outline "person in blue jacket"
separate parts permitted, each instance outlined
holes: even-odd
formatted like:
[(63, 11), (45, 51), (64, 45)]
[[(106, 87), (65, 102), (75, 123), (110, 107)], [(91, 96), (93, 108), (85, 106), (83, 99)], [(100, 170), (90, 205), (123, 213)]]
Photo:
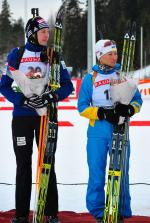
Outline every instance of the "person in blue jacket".
[[(119, 103), (114, 107), (111, 97), (110, 84), (112, 79), (118, 79), (118, 69), (117, 58), (118, 58), (116, 45), (114, 41), (108, 40), (99, 40), (96, 44), (95, 48), (98, 61), (98, 64), (94, 65), (92, 69), (92, 73), (86, 74), (82, 82), (79, 94), (78, 103), (78, 110), (81, 116), (89, 119), (89, 124), (87, 132), (87, 159), (89, 170), (89, 176), (87, 192), (86, 199), (87, 208), (91, 214), (95, 217), (97, 223), (103, 222), (105, 199), (104, 187), (105, 185), (105, 179), (107, 156), (108, 151), (110, 152), (112, 140), (113, 125), (118, 124), (120, 116), (125, 117), (130, 117), (139, 112), (141, 107), (142, 103), (141, 95), (137, 89), (130, 103), (127, 105)], [(130, 146), (129, 144), (127, 162), (126, 181), (126, 185), (125, 206), (124, 217), (131, 217), (132, 213), (130, 204), (129, 179), (129, 166)]]
[[(17, 169), (16, 172), (16, 195), (15, 193), (16, 216), (12, 219), (12, 223), (28, 223), (29, 212), (30, 208), (31, 188), (32, 180), (32, 173), (31, 173), (33, 141), (35, 135), (36, 142), (38, 145), (39, 137), (39, 133), (41, 116), (37, 113), (37, 109), (42, 108), (52, 101), (59, 101), (65, 99), (73, 90), (73, 86), (69, 75), (63, 60), (60, 61), (60, 87), (55, 92), (45, 91), (47, 89), (49, 70), (49, 65), (47, 61), (47, 53), (45, 53), (48, 47), (47, 45), (49, 38), (49, 27), (46, 21), (39, 16), (34, 18), (28, 20), (26, 27), (26, 33), (27, 41), (25, 48), (19, 67), (19, 71), (22, 71), (30, 80), (34, 79), (36, 74), (41, 77), (45, 78), (46, 82), (42, 94), (38, 96), (34, 95), (28, 98), (21, 92), (15, 91), (13, 87), (12, 88), (14, 81), (12, 77), (11, 72), (18, 69), (19, 52), (19, 48), (15, 48), (9, 53), (7, 61), (8, 62), (7, 71), (2, 77), (0, 83), (0, 91), (14, 106), (12, 124), (12, 135), (14, 150), (16, 158)], [(54, 165), (54, 161), (53, 161), (48, 189), (47, 198), (45, 209), (45, 216), (47, 216), (46, 223), (57, 223), (59, 222), (57, 214), (58, 212), (58, 194), (56, 182), (56, 178)]]

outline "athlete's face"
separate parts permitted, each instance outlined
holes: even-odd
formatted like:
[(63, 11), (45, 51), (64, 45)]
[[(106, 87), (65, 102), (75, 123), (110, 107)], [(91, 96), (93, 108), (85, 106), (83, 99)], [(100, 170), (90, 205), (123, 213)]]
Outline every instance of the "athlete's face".
[(46, 46), (49, 38), (49, 29), (48, 28), (44, 28), (40, 30), (37, 32), (37, 37), (39, 45)]
[(116, 63), (118, 58), (117, 51), (111, 51), (103, 55), (100, 59), (100, 64), (103, 65), (104, 65), (104, 64), (109, 66), (113, 68), (114, 67)]

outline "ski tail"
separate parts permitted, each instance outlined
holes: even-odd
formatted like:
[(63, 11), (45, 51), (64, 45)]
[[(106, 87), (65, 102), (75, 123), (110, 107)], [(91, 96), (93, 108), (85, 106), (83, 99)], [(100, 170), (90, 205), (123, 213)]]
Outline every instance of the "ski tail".
[(115, 170), (115, 165), (114, 167), (116, 154), (116, 149), (118, 146), (118, 132), (116, 127), (118, 126), (114, 126), (113, 139), (112, 144), (112, 148), (110, 156), (109, 166), (108, 175), (107, 185), (106, 194), (106, 198), (104, 212), (104, 217), (103, 219), (104, 223), (111, 222), (111, 217), (110, 213), (112, 204), (112, 197), (113, 189), (115, 188), (113, 188), (115, 176), (117, 175), (117, 172)]
[(38, 191), (39, 191), (39, 181), (41, 174), (42, 167), (42, 163), (44, 155), (44, 148), (45, 150), (44, 146), (45, 144), (44, 140), (46, 135), (46, 128), (47, 120), (47, 116), (41, 116), (40, 129), (39, 141), (38, 152), (37, 168), (36, 181), (36, 183)]

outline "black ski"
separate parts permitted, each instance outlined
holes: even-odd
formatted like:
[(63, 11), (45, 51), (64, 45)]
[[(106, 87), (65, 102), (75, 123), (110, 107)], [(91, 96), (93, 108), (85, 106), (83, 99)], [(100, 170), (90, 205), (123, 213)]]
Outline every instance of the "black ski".
[[(126, 175), (127, 155), (128, 151), (129, 129), (129, 120), (125, 119), (123, 124), (113, 126), (112, 147), (110, 156), (110, 160), (108, 174), (108, 178), (106, 192), (106, 196), (104, 212), (104, 217), (103, 219), (104, 223), (113, 223), (124, 222), (124, 219), (119, 219), (118, 215), (124, 216), (125, 200), (125, 193)], [(120, 79), (125, 79), (131, 69), (132, 69), (134, 56), (136, 36), (135, 34), (136, 24), (134, 23), (133, 22), (132, 27), (128, 22), (127, 28), (127, 32), (126, 32), (124, 37), (122, 54), (121, 69)], [(118, 207), (120, 205), (121, 208), (118, 212)]]
[[(38, 193), (36, 209), (34, 216), (33, 222), (36, 223), (41, 223), (43, 222), (44, 212), (47, 194), (48, 185), (50, 177), (50, 174), (57, 143), (58, 123), (57, 115), (58, 111), (57, 107), (59, 103), (55, 102), (51, 102), (47, 107), (47, 115), (43, 118), (44, 120), (42, 126), (44, 133), (41, 133), (41, 138), (39, 141), (44, 148), (43, 155), (41, 155), (40, 159), (42, 159), (42, 164), (40, 172), (38, 178), (39, 178)], [(61, 7), (57, 14), (56, 19), (54, 33), (54, 50), (52, 63), (50, 65), (49, 83), (48, 90), (53, 91), (54, 91), (59, 88), (60, 84), (60, 60), (58, 54), (62, 53), (61, 52), (61, 46), (62, 26), (62, 22), (63, 8)]]

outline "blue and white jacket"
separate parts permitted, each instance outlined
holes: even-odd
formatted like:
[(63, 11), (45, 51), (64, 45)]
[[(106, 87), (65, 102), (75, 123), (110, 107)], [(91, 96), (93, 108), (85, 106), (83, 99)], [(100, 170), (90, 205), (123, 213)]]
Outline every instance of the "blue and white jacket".
[[(16, 70), (17, 69), (17, 65), (19, 54), (19, 48), (14, 48), (9, 54), (7, 58), (7, 72), (3, 74), (1, 79), (0, 82), (0, 93), (5, 96), (7, 100), (13, 103), (14, 107), (13, 112), (13, 116), (36, 116), (38, 115), (36, 111), (32, 109), (30, 109), (21, 105), (23, 103), (21, 103), (24, 97), (23, 93), (14, 91), (12, 87), (14, 81), (10, 74), (12, 70)], [(36, 70), (41, 72), (43, 76), (48, 75), (48, 65), (40, 61), (40, 55), (41, 51), (46, 47), (40, 46), (36, 46), (31, 44), (27, 42), (25, 46), (25, 50), (23, 55), (19, 66), (19, 70), (26, 74), (30, 74), (30, 71)], [(69, 96), (69, 94), (73, 91), (73, 87), (70, 76), (66, 68), (64, 61), (60, 61), (60, 88), (55, 91), (55, 92), (58, 96), (58, 101), (62, 100)], [(48, 82), (48, 77), (47, 80)]]
[[(88, 118), (90, 121), (90, 126), (94, 126), (95, 122), (102, 122), (98, 119), (97, 112), (99, 107), (112, 107), (113, 105), (112, 100), (110, 96), (110, 83), (112, 78), (114, 79), (118, 79), (118, 72), (116, 66), (115, 68), (110, 70), (106, 73), (104, 73), (103, 69), (102, 71), (98, 65), (94, 65), (92, 69), (94, 73), (95, 72), (96, 72), (96, 76), (93, 84), (93, 73), (90, 73), (86, 74), (82, 82), (79, 95), (78, 102), (78, 110), (81, 116)], [(135, 113), (139, 112), (142, 104), (142, 99), (139, 90), (137, 89), (130, 103), (134, 108), (135, 112)]]

